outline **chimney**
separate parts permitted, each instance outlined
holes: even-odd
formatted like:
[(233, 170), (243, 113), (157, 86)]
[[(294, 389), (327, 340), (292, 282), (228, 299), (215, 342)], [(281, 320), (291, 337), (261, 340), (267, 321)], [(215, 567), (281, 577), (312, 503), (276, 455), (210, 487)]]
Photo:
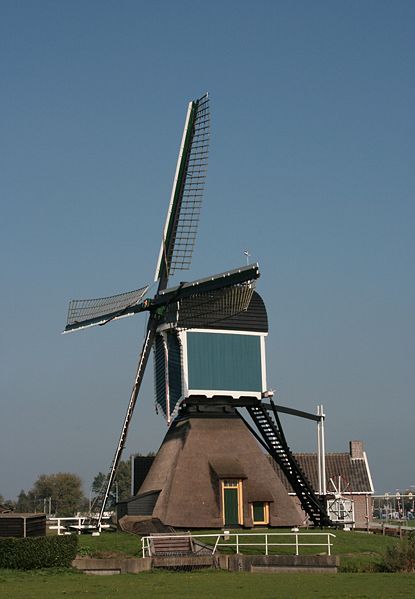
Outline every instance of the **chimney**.
[(363, 441), (357, 440), (353, 440), (355, 441), (350, 441), (349, 445), (350, 447), (350, 457), (353, 459), (359, 458), (362, 459), (364, 458), (363, 447)]

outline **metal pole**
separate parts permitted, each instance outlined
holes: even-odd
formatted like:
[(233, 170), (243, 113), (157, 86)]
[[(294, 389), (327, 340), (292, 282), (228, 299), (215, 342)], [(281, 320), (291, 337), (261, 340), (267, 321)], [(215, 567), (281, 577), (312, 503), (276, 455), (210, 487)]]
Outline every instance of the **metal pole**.
[(323, 409), (323, 405), (320, 405), (321, 427), (321, 444), (322, 466), (322, 493), (324, 496), (327, 494), (326, 483), (326, 477), (325, 456), (325, 449), (324, 426), (324, 419), (325, 417)]
[[(321, 469), (321, 418), (319, 419), (317, 423), (317, 454), (318, 476), (318, 493), (320, 496), (324, 493), (322, 492)], [(317, 406), (317, 416), (320, 416), (320, 406)]]

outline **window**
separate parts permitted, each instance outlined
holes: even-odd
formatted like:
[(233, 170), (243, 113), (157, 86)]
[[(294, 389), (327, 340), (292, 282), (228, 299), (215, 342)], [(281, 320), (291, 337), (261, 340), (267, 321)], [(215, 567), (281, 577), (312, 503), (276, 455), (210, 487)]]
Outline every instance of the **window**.
[(269, 524), (269, 502), (253, 502), (251, 506), (253, 525), (265, 525)]

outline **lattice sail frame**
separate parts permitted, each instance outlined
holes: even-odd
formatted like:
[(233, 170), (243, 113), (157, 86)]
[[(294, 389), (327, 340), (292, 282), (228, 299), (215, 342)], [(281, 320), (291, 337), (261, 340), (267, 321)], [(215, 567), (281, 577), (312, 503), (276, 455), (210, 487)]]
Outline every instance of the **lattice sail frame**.
[(66, 327), (79, 324), (78, 329), (101, 324), (107, 321), (109, 318), (115, 319), (132, 314), (123, 314), (127, 309), (139, 303), (148, 290), (148, 285), (139, 289), (111, 296), (100, 298), (73, 300), (70, 301), (69, 306)]
[(196, 101), (189, 104), (176, 170), (170, 202), (155, 276), (155, 280), (160, 279), (164, 273), (167, 277), (181, 270), (188, 270), (190, 266), (198, 228), (208, 163), (208, 154), (210, 135), (210, 121), (209, 96), (207, 94)]
[(165, 316), (165, 322), (172, 323), (178, 328), (184, 329), (197, 328), (217, 323), (247, 310), (251, 301), (255, 286), (255, 282), (251, 281), (247, 283), (236, 285), (213, 291), (200, 293), (196, 293), (188, 298), (183, 298), (174, 304), (169, 306)]

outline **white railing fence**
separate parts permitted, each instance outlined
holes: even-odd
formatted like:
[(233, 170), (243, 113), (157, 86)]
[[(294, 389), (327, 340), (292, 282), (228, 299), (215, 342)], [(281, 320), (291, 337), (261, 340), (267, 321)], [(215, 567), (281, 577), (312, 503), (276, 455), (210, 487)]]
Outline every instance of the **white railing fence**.
[[(51, 517), (47, 519), (48, 529), (51, 530), (57, 530), (57, 534), (60, 535), (71, 534), (71, 532), (76, 532), (80, 534), (84, 531), (97, 529), (97, 526), (91, 523), (91, 517)], [(99, 531), (110, 528), (110, 524), (106, 523), (100, 525)], [(108, 521), (111, 517), (105, 517), (102, 519)]]
[[(152, 557), (151, 541), (161, 537), (164, 539), (175, 539), (179, 538), (199, 540), (212, 547), (212, 554), (215, 554), (219, 547), (234, 548), (238, 554), (241, 547), (259, 547), (263, 548), (265, 555), (269, 555), (269, 550), (275, 547), (290, 547), (295, 548), (295, 555), (299, 555), (300, 549), (306, 547), (326, 548), (327, 554), (331, 555), (332, 540), (337, 536), (326, 532), (318, 533), (285, 532), (259, 533), (232, 533), (209, 534), (181, 534), (146, 536), (142, 537), (141, 541), (142, 545), (142, 557)], [(245, 539), (253, 539), (255, 542), (246, 542)], [(259, 541), (258, 537), (264, 539)]]

